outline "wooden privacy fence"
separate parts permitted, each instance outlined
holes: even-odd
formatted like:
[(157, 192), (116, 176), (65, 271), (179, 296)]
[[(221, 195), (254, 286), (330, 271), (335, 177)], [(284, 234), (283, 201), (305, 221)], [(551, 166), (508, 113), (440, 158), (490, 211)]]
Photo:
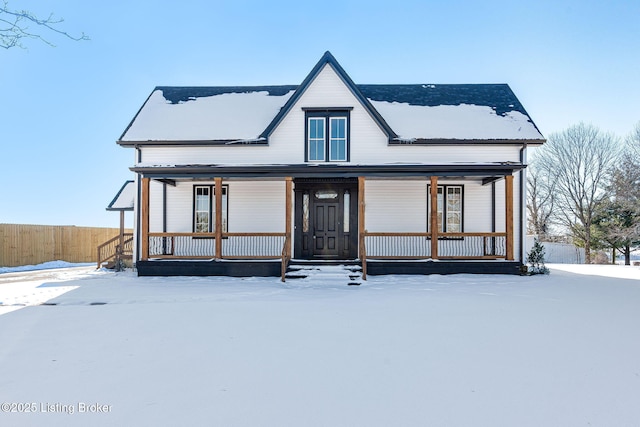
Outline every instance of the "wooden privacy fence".
[(101, 244), (119, 234), (119, 228), (105, 228), (62, 226), (23, 225), (19, 224), (0, 224), (0, 266), (5, 267), (40, 264), (44, 262), (60, 260), (70, 262), (85, 263), (96, 262), (97, 253), (96, 248)]

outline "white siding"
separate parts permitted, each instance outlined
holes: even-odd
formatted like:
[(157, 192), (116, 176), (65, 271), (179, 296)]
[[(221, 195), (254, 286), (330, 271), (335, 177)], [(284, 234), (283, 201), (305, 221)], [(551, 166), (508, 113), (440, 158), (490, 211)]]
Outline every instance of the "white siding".
[(450, 182), (448, 181), (439, 183), (443, 185), (463, 185), (463, 222), (463, 232), (491, 232), (492, 212), (492, 198), (491, 185), (483, 185), (478, 182), (467, 181), (461, 182)]
[(285, 181), (230, 181), (229, 186), (229, 232), (285, 232)]
[(150, 214), (149, 219), (149, 232), (163, 232), (163, 184), (157, 181), (150, 180), (149, 189), (149, 210)]
[[(223, 185), (228, 186), (228, 232), (284, 232), (285, 222), (285, 181), (223, 181)], [(176, 187), (167, 185), (167, 210), (166, 214), (167, 232), (193, 232), (193, 187), (200, 185), (214, 185), (214, 181), (195, 181), (193, 182), (177, 182)], [(151, 181), (150, 190), (150, 232), (162, 232), (163, 216), (162, 183)]]
[[(366, 205), (365, 224), (366, 229), (371, 232), (427, 232), (427, 215), (428, 180), (367, 180), (365, 186), (365, 201)], [(491, 218), (492, 204), (491, 186), (472, 181), (444, 181), (440, 180), (438, 185), (460, 185), (464, 187), (463, 212), (464, 232), (491, 232)], [(502, 223), (498, 226), (504, 230), (504, 195), (502, 201)]]
[(371, 232), (426, 232), (426, 215), (427, 203), (426, 192), (427, 180), (395, 180), (391, 181), (371, 180), (365, 180), (365, 229)]

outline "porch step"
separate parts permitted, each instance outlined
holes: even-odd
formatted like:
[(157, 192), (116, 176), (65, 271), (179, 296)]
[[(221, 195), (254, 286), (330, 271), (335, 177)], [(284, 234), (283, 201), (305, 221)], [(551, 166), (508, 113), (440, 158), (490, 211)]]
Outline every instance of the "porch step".
[(339, 263), (300, 263), (298, 262), (290, 264), (285, 275), (285, 279), (298, 279), (311, 280), (323, 283), (329, 283), (333, 284), (342, 282), (350, 286), (356, 286), (362, 284), (362, 267), (356, 262), (343, 262)]
[[(110, 260), (112, 261), (105, 262), (101, 264), (102, 267), (106, 269), (114, 270), (116, 268), (116, 264), (115, 260)], [(132, 256), (130, 255), (122, 255), (121, 258), (124, 263), (125, 267), (131, 267), (132, 265)]]

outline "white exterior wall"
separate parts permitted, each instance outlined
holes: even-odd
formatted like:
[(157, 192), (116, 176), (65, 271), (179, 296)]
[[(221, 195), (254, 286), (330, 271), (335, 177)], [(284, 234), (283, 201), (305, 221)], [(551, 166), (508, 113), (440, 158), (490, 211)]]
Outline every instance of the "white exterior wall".
[(284, 181), (229, 181), (229, 232), (285, 232), (285, 220), (286, 202), (285, 185)]
[[(427, 209), (429, 180), (366, 180), (365, 189), (365, 228), (370, 232), (426, 232), (429, 219)], [(491, 232), (491, 185), (483, 186), (480, 182), (470, 181), (448, 181), (439, 180), (439, 185), (463, 185), (463, 231), (468, 232)], [(504, 211), (502, 215), (502, 231), (504, 231)], [(504, 199), (501, 207), (504, 210)]]
[(426, 190), (428, 181), (423, 180), (367, 180), (365, 182), (365, 229), (370, 232), (426, 232), (427, 204)]
[[(285, 181), (253, 181), (223, 181), (223, 186), (228, 186), (228, 232), (284, 232), (285, 224)], [(166, 185), (166, 232), (193, 232), (193, 186), (209, 185), (214, 186), (214, 181), (190, 181), (188, 182), (177, 182), (175, 187), (170, 185)], [(163, 232), (163, 184), (156, 181), (151, 181), (150, 188), (150, 232)]]

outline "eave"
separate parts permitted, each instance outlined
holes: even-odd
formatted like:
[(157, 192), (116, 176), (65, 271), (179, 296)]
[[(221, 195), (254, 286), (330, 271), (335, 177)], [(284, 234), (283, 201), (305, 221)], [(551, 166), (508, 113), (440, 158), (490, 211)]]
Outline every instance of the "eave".
[(235, 146), (267, 146), (269, 142), (262, 138), (256, 139), (236, 139), (214, 140), (158, 140), (136, 141), (127, 141), (119, 140), (115, 142), (122, 147), (157, 146)]
[(183, 165), (161, 166), (135, 166), (130, 168), (133, 172), (141, 174), (144, 178), (159, 179), (207, 179), (215, 177), (230, 178), (280, 178), (284, 177), (303, 178), (342, 177), (384, 177), (388, 178), (407, 177), (427, 177), (431, 176), (448, 177), (504, 177), (527, 167), (520, 163), (505, 162), (504, 163), (468, 164), (399, 164), (369, 165), (337, 164), (288, 164), (266, 165)]
[(435, 138), (431, 139), (425, 138), (411, 138), (403, 139), (397, 138), (389, 141), (389, 145), (407, 145), (438, 146), (461, 145), (511, 145), (520, 146), (524, 145), (533, 146), (539, 146), (545, 143), (546, 139), (453, 139), (455, 138), (449, 139)]

